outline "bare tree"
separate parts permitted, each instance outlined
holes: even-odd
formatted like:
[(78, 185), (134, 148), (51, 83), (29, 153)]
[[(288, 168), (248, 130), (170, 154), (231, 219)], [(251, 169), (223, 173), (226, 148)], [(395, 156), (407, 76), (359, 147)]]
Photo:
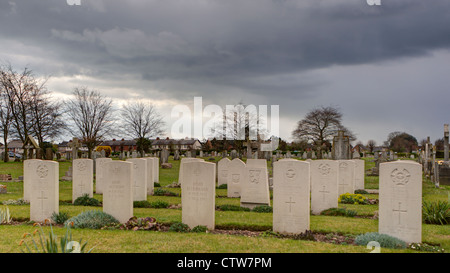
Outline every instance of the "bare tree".
[(374, 140), (368, 140), (367, 145), (370, 150), (370, 152), (373, 152), (376, 145), (376, 141)]
[(331, 106), (327, 107), (320, 106), (312, 110), (306, 114), (305, 118), (299, 121), (296, 129), (292, 132), (292, 136), (296, 139), (305, 141), (314, 144), (319, 158), (321, 158), (322, 152), (321, 154), (322, 147), (326, 142), (331, 141), (338, 131), (344, 131), (344, 134), (348, 136), (351, 141), (356, 139), (352, 132), (342, 124), (342, 113), (336, 108)]
[(139, 147), (142, 154), (144, 151), (144, 143), (145, 139), (156, 136), (160, 135), (164, 132), (163, 127), (165, 123), (160, 115), (157, 111), (153, 104), (142, 101), (134, 101), (126, 103), (121, 110), (121, 114), (123, 119), (124, 125), (124, 130), (126, 134), (133, 138), (137, 139), (138, 143), (140, 143)]
[(78, 87), (74, 89), (73, 94), (74, 98), (70, 99), (65, 102), (65, 109), (68, 116), (71, 120), (71, 123), (68, 128), (72, 135), (79, 138), (83, 144), (85, 144), (88, 149), (89, 158), (91, 156), (92, 150), (103, 140), (106, 135), (112, 135), (114, 131), (113, 124), (114, 124), (113, 113), (112, 100), (101, 95), (98, 91), (90, 90), (86, 87)]
[(0, 123), (1, 129), (0, 134), (2, 135), (4, 144), (4, 156), (2, 160), (5, 162), (9, 162), (8, 149), (8, 138), (10, 134), (10, 129), (11, 125), (12, 117), (11, 109), (8, 104), (6, 95), (3, 88), (2, 88), (0, 84)]

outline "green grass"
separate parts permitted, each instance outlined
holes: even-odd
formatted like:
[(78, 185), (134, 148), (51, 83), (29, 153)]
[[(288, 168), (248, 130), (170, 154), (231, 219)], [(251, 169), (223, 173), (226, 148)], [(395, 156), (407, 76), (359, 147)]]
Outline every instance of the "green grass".
[[(74, 240), (82, 238), (89, 241), (88, 248), (95, 246), (94, 252), (181, 252), (214, 252), (218, 253), (231, 252), (253, 253), (276, 252), (370, 252), (365, 247), (338, 245), (327, 243), (265, 237), (250, 237), (202, 233), (196, 234), (190, 233), (184, 234), (165, 232), (144, 231), (98, 230), (89, 230), (73, 229)], [(365, 233), (378, 231), (378, 220), (369, 218), (378, 211), (378, 205), (365, 205), (339, 204), (339, 207), (357, 211), (359, 217), (354, 218), (335, 216), (311, 216), (310, 223), (311, 230), (315, 232), (345, 234), (354, 236)], [(215, 211), (215, 223), (217, 228), (234, 229), (243, 229), (263, 231), (272, 229), (272, 213), (261, 213), (241, 211)], [(35, 228), (30, 225), (23, 224), (14, 226), (6, 225), (0, 225), (0, 252), (20, 252), (18, 245), (24, 233), (33, 232)], [(169, 224), (181, 221), (182, 209), (168, 209), (134, 208), (134, 215), (138, 217), (155, 217), (159, 223)], [(428, 243), (439, 244), (448, 252), (450, 248), (450, 228), (446, 226), (431, 225), (423, 224), (423, 241)], [(60, 181), (60, 212), (66, 212), (71, 218), (86, 210), (100, 209), (97, 207), (72, 206), (72, 181)], [(423, 189), (423, 199), (429, 201), (448, 200), (448, 194), (450, 187), (446, 186), (441, 189), (436, 189), (430, 180), (424, 178)], [(181, 188), (170, 188), (164, 187), (178, 180), (179, 161), (169, 160), (173, 164), (173, 169), (160, 169), (160, 183), (164, 189), (180, 194)], [(8, 194), (0, 195), (0, 202), (4, 200), (21, 198), (23, 193), (23, 182), (6, 182)], [(0, 163), (0, 173), (11, 173), (15, 179), (23, 173), (22, 163), (11, 162), (9, 163)], [(223, 205), (240, 205), (239, 198), (226, 198), (226, 189), (216, 189), (216, 206)], [(14, 219), (24, 221), (29, 219), (29, 205), (19, 206), (10, 205), (10, 211)], [(148, 202), (164, 201), (172, 205), (181, 204), (181, 197), (148, 196)], [(366, 177), (366, 187), (378, 189), (378, 177)], [(67, 162), (60, 162), (60, 178), (71, 164)], [(382, 252), (414, 252), (411, 250), (399, 250), (383, 249)], [(53, 228), (61, 236), (66, 229), (58, 227)], [(364, 194), (364, 196), (373, 199), (378, 199), (378, 194)], [(94, 194), (94, 198), (102, 202), (102, 195)], [(370, 168), (373, 163), (366, 159), (366, 169)]]

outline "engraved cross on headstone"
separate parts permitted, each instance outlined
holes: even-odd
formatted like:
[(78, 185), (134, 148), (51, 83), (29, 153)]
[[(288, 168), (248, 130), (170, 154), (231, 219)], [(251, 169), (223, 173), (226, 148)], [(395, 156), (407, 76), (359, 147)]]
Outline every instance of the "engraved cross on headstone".
[(290, 197), (288, 202), (286, 202), (284, 203), (289, 204), (289, 213), (291, 213), (292, 205), (293, 204), (294, 204), (296, 203), (292, 201), (292, 197)]
[(325, 195), (326, 193), (330, 193), (330, 191), (326, 191), (326, 189), (325, 191), (326, 187), (327, 186), (323, 185), (323, 190), (318, 192), (322, 193), (323, 197), (323, 202), (325, 202)]
[(44, 210), (44, 204), (45, 200), (48, 200), (48, 197), (45, 197), (45, 191), (41, 191), (41, 193), (40, 197), (36, 198), (41, 201), (41, 212), (42, 216), (46, 216)]
[(401, 204), (403, 203), (399, 202), (398, 203), (398, 209), (395, 209), (391, 210), (395, 213), (398, 213), (398, 223), (400, 226), (401, 222), (401, 213), (407, 213), (407, 210), (402, 210), (401, 208)]

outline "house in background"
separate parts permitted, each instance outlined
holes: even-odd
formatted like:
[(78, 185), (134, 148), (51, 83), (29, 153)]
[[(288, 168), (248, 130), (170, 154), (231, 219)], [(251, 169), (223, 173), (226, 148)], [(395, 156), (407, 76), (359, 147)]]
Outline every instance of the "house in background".
[(195, 150), (201, 150), (202, 146), (201, 142), (197, 139), (192, 138), (180, 139), (178, 140), (166, 138), (167, 139), (160, 139), (159, 138), (151, 140), (152, 149), (157, 150), (167, 149), (170, 150), (178, 150), (182, 151)]

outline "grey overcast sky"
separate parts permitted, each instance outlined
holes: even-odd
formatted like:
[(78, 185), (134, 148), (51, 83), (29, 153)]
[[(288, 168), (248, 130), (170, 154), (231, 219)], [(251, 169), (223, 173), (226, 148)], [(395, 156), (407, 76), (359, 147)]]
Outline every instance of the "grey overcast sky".
[(69, 96), (75, 86), (85, 86), (98, 90), (118, 103), (135, 98), (150, 99), (167, 118), (167, 131), (170, 132), (170, 110), (177, 104), (193, 105), (194, 96), (202, 96), (204, 105), (216, 104), (224, 107), (229, 104), (280, 105), (280, 136), (291, 141), (291, 132), (308, 111), (317, 106), (336, 106), (341, 109), (345, 126), (355, 132), (358, 139), (364, 143), (371, 138), (381, 145), (391, 131), (404, 131), (413, 135), (419, 140), (430, 136), (433, 141), (443, 136), (443, 123), (450, 123), (450, 1), (446, 0), (381, 0), (381, 6), (371, 6), (364, 0), (81, 0), (81, 6), (69, 6), (66, 0), (15, 1), (0, 0), (0, 62), (10, 62), (17, 71), (27, 66), (38, 76), (51, 76), (48, 86), (56, 98)]

